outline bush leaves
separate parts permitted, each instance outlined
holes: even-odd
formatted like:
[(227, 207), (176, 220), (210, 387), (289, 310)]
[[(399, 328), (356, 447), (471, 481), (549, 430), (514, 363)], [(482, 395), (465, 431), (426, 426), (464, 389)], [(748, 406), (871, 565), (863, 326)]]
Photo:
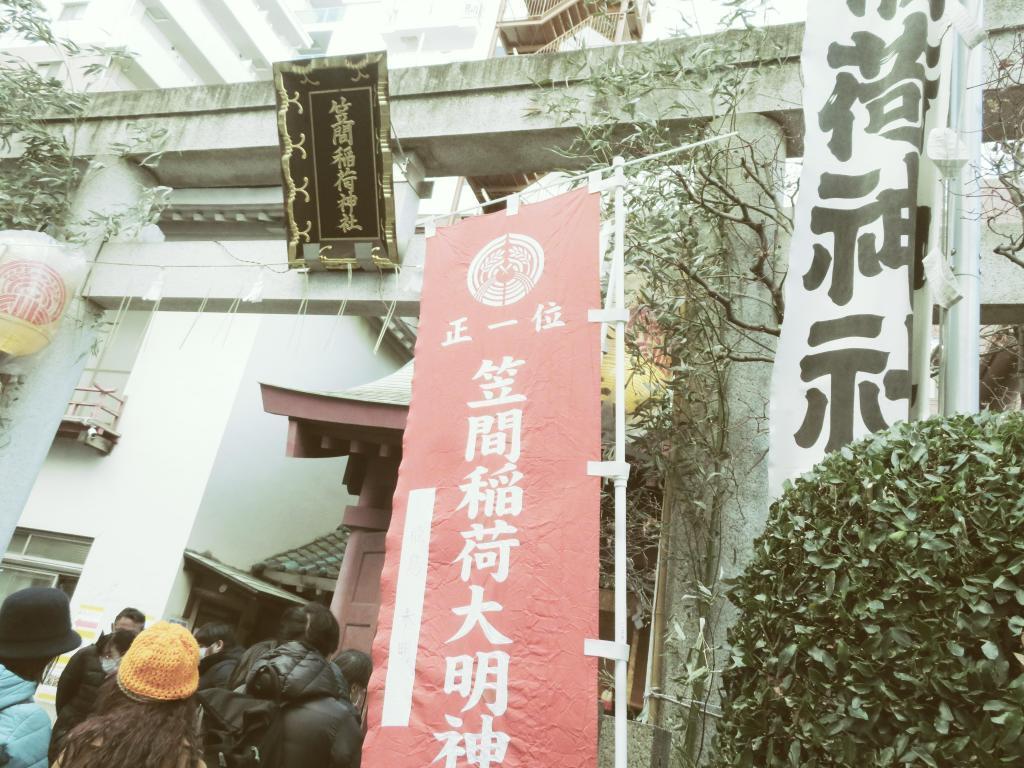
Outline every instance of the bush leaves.
[(741, 614), (730, 633), (731, 657), (743, 662), (724, 671), (724, 720), (718, 732), (716, 766), (991, 766), (1024, 764), (1024, 674), (1021, 638), (1024, 622), (1024, 489), (1019, 476), (1024, 460), (1024, 414), (1016, 412), (958, 417), (899, 425), (828, 456), (815, 470), (793, 483), (773, 508), (766, 532), (755, 542), (755, 557), (729, 594)]

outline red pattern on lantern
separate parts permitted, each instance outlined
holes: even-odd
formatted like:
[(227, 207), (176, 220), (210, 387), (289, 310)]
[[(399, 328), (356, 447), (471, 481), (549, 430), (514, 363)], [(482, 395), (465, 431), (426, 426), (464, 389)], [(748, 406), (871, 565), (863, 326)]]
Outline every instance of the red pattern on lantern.
[(46, 264), (32, 261), (17, 261), (0, 265), (0, 314), (4, 314), (38, 326), (45, 326), (58, 322), (68, 299), (64, 281), (58, 272)]

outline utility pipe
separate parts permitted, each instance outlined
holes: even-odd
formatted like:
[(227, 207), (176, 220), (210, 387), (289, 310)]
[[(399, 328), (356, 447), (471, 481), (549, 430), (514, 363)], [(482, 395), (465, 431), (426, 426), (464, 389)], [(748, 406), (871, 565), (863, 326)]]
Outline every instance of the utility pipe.
[[(968, 163), (961, 172), (951, 224), (951, 243), (955, 249), (952, 268), (963, 298), (949, 310), (944, 344), (945, 354), (943, 398), (943, 413), (948, 416), (957, 413), (976, 413), (979, 409), (981, 215), (979, 193), (974, 182), (980, 172), (983, 119), (984, 47), (969, 49), (962, 39), (956, 41), (950, 115), (955, 127), (968, 145)], [(976, 0), (975, 20), (984, 19), (984, 0)]]

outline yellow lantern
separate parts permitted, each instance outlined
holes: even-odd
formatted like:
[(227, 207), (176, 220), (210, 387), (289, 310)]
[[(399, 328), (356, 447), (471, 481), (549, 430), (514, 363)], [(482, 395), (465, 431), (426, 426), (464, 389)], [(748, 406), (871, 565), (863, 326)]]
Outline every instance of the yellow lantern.
[(69, 247), (40, 232), (3, 231), (0, 235), (0, 358), (30, 355), (42, 349), (50, 343), (77, 287), (86, 262)]
[[(661, 332), (642, 309), (642, 311), (631, 313), (629, 327), (639, 326), (639, 330), (646, 338), (641, 338), (639, 346), (646, 351), (646, 358), (640, 365), (627, 354), (625, 372), (625, 405), (627, 417), (634, 414), (641, 405), (659, 392), (668, 377), (668, 360), (657, 352), (655, 340)], [(614, 403), (615, 365), (614, 351), (615, 339), (615, 327), (609, 325), (606, 337), (605, 352), (602, 356), (601, 367), (601, 381), (602, 399), (610, 403)]]

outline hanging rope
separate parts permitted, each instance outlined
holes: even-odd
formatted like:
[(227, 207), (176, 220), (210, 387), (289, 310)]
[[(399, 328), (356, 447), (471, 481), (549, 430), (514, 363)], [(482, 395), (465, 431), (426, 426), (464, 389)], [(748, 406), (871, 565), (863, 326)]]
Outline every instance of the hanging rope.
[(208, 303), (210, 296), (210, 289), (208, 288), (206, 296), (201, 302), (193, 321), (179, 346), (179, 350), (183, 349), (184, 346), (198, 322)]

